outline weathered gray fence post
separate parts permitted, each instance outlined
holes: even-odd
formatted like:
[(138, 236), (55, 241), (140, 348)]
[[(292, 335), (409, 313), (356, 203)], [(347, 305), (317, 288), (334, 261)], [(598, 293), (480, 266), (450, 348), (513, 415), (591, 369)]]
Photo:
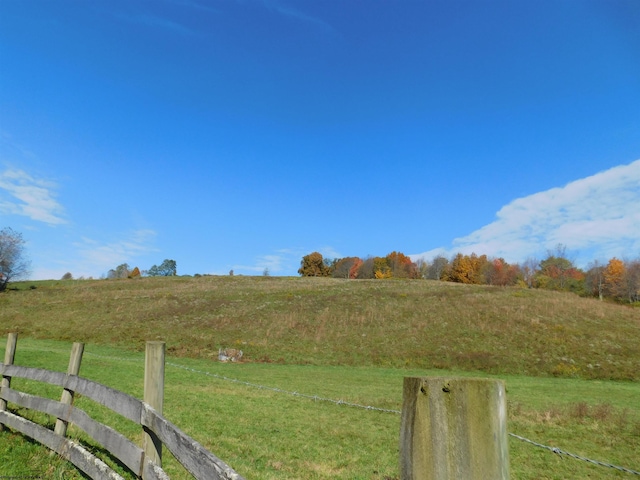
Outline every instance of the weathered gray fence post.
[[(145, 365), (144, 390), (144, 402), (161, 414), (163, 409), (164, 389), (165, 349), (165, 342), (146, 342)], [(146, 457), (161, 467), (162, 451), (162, 444), (159, 438), (150, 430), (145, 428), (143, 447)]]
[[(9, 333), (8, 336), (4, 359), (4, 365), (12, 365), (14, 361), (17, 341), (17, 333)], [(2, 378), (0, 381), (0, 388), (9, 388), (11, 381), (11, 377), (7, 376), (2, 376)], [(0, 411), (6, 410), (7, 406), (7, 402), (0, 398)], [(3, 431), (4, 425), (0, 423), (0, 431)]]
[[(72, 347), (72, 350), (67, 371), (67, 376), (77, 376), (79, 372), (84, 348), (84, 343), (75, 342)], [(64, 437), (66, 434), (68, 422), (58, 419), (57, 419), (54, 431), (55, 433)], [(74, 392), (65, 388), (62, 393), (61, 399), (61, 403), (68, 405), (72, 405), (74, 394)]]
[(405, 377), (404, 384), (400, 439), (400, 467), (402, 480), (508, 480), (509, 474), (506, 399), (504, 382), (499, 380), (433, 377), (429, 378)]

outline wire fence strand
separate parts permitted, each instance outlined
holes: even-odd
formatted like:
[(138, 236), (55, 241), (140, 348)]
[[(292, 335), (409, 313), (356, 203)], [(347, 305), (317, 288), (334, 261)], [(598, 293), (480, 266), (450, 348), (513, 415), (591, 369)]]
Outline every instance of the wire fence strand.
[[(311, 400), (325, 402), (337, 405), (395, 414), (401, 414), (401, 410), (388, 409), (367, 405), (363, 405), (342, 400), (337, 400), (316, 395), (312, 395), (253, 383), (210, 372), (199, 370), (172, 362), (166, 362), (167, 365), (194, 373), (204, 375), (218, 379), (262, 390), (266, 390)], [(623, 472), (640, 476), (640, 472), (632, 469), (596, 460), (591, 459), (568, 452), (556, 447), (552, 447), (544, 445), (513, 433), (508, 433), (508, 435), (526, 443), (548, 450), (556, 454), (565, 456), (603, 467), (611, 468)], [(123, 359), (116, 357), (108, 357), (87, 352), (93, 356), (118, 360), (134, 360), (132, 359)]]
[(319, 401), (357, 408), (388, 413), (400, 414), (401, 412), (397, 410), (388, 409), (348, 402), (340, 399), (338, 400), (327, 398), (316, 395), (305, 394), (300, 392), (284, 390), (279, 388), (261, 385), (232, 378), (217, 374), (204, 371), (201, 371), (188, 367), (170, 362), (166, 362), (166, 364), (174, 367), (179, 368), (196, 373), (202, 374), (223, 380), (263, 390), (267, 390), (316, 401)]
[(556, 447), (552, 447), (538, 443), (524, 437), (511, 433), (509, 435), (522, 441), (533, 445), (542, 448), (549, 450), (559, 455), (565, 455), (575, 459), (581, 460), (590, 463), (601, 466), (606, 467), (612, 468), (623, 472), (632, 474), (636, 475), (640, 475), (640, 472), (627, 468), (591, 459), (567, 452)]

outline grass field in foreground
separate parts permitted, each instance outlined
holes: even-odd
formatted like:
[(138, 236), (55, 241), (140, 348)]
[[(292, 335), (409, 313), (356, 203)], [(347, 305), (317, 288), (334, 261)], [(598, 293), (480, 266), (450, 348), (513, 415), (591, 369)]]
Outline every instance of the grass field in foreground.
[[(488, 376), (484, 374), (437, 370), (367, 367), (262, 364), (256, 363), (224, 364), (208, 360), (170, 357), (166, 369), (165, 416), (249, 479), (398, 479), (398, 443), (400, 415), (350, 407), (320, 400), (311, 400), (216, 378), (206, 372), (283, 390), (394, 410), (401, 410), (403, 376), (460, 375)], [(592, 459), (640, 469), (640, 383), (628, 382), (498, 375), (506, 381), (509, 412), (509, 432)], [(627, 474), (555, 454), (510, 437), (511, 476), (515, 479), (584, 479), (627, 478)], [(87, 344), (80, 374), (141, 398), (143, 386), (143, 354), (119, 348)], [(10, 431), (0, 432), (0, 476), (30, 475), (64, 479), (83, 478), (71, 466), (48, 455), (45, 449)], [(20, 336), (15, 364), (65, 371), (71, 347), (69, 342), (38, 340)], [(142, 439), (139, 428), (81, 397), (75, 403), (103, 422), (112, 425), (135, 441)], [(59, 399), (59, 389), (14, 378), (12, 385), (24, 391)], [(165, 453), (165, 466), (172, 478), (179, 479), (190, 477)], [(36, 415), (38, 421), (51, 426), (56, 419)], [(85, 438), (76, 428), (70, 428), (70, 435)], [(0, 359), (4, 353), (4, 339), (0, 343)]]

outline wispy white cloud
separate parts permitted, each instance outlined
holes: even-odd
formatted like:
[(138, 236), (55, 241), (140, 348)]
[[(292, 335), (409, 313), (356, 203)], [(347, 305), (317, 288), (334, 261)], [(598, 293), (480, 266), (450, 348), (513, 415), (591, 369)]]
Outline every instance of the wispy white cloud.
[(23, 170), (15, 169), (8, 169), (0, 174), (0, 213), (11, 215), (27, 216), (33, 220), (42, 222), (52, 225), (67, 223), (63, 216), (64, 208), (56, 201), (54, 190), (56, 186), (53, 182), (33, 177)]
[(281, 254), (275, 254), (271, 255), (264, 255), (258, 259), (258, 267), (261, 267), (263, 271), (268, 268), (268, 271), (273, 273), (281, 271), (286, 260), (285, 256)]
[(263, 255), (256, 257), (254, 265), (234, 265), (233, 270), (238, 273), (261, 274), (267, 269), (272, 274), (282, 274), (286, 275), (293, 274), (298, 270), (302, 257), (314, 251), (320, 252), (324, 258), (339, 258), (340, 254), (333, 248), (329, 246), (325, 246), (317, 249), (287, 248), (279, 249), (272, 253)]
[(325, 21), (317, 17), (312, 16), (290, 7), (284, 6), (279, 2), (275, 0), (263, 0), (264, 5), (268, 8), (282, 15), (290, 18), (296, 21), (299, 21), (317, 27), (326, 32), (333, 32), (334, 30), (332, 26)]
[(239, 273), (250, 273), (248, 274), (263, 273), (266, 269), (272, 274), (277, 274), (287, 269), (291, 265), (292, 251), (284, 248), (273, 253), (257, 256), (253, 265), (234, 265), (233, 270)]
[(124, 235), (122, 239), (108, 243), (98, 241), (85, 237), (72, 245), (77, 249), (79, 260), (76, 269), (83, 272), (94, 272), (93, 275), (104, 273), (120, 264), (132, 262), (136, 258), (158, 250), (154, 246), (154, 242), (156, 235), (155, 231), (148, 229), (134, 230), (128, 234)]
[(552, 189), (514, 200), (497, 212), (495, 221), (465, 236), (454, 240), (451, 247), (431, 250), (411, 257), (431, 258), (434, 253), (475, 253), (502, 257), (511, 262), (521, 261), (530, 256), (553, 249), (557, 244), (562, 244), (572, 251), (584, 262), (595, 259), (606, 259), (613, 256), (624, 257), (635, 257), (640, 255), (640, 159), (630, 164), (618, 166), (586, 178), (576, 180), (562, 187)]
[[(326, 246), (319, 248), (317, 251), (322, 254), (324, 259), (330, 259), (341, 258), (342, 256), (339, 251), (330, 246)], [(312, 252), (307, 252), (303, 254), (305, 255)]]
[(16, 141), (13, 135), (7, 131), (0, 129), (0, 149), (3, 153), (3, 157), (10, 158), (20, 158), (28, 160), (32, 160), (37, 159), (37, 155), (32, 150)]
[(69, 272), (76, 278), (99, 278), (123, 263), (128, 263), (132, 269), (136, 266), (143, 267), (135, 262), (142, 261), (147, 254), (159, 251), (155, 246), (156, 231), (141, 229), (121, 234), (118, 240), (107, 242), (86, 237), (81, 237), (76, 241), (68, 243), (55, 243), (53, 249), (40, 245), (40, 251), (33, 251), (40, 260), (33, 262), (33, 268), (31, 276), (32, 280), (60, 279), (65, 273)]

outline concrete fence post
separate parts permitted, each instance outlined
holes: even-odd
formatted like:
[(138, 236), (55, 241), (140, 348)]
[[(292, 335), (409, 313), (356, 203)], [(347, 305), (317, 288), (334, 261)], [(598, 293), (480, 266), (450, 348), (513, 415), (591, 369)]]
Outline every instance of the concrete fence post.
[[(5, 353), (4, 358), (4, 365), (12, 365), (14, 362), (18, 333), (9, 333), (8, 335)], [(3, 376), (0, 380), (0, 388), (9, 388), (11, 381), (11, 377), (7, 376)], [(6, 410), (7, 406), (7, 402), (0, 398), (0, 411)], [(0, 423), (0, 431), (4, 430), (4, 425)]]
[(400, 467), (402, 480), (509, 480), (509, 473), (506, 398), (504, 382), (499, 380), (437, 377), (422, 378), (418, 377), (405, 377), (404, 382), (400, 438)]
[[(162, 414), (164, 394), (165, 360), (165, 342), (155, 342), (146, 342), (145, 365), (144, 390), (144, 402), (150, 406), (160, 414)], [(144, 433), (143, 448), (145, 452), (145, 457), (160, 466), (162, 465), (162, 444), (159, 438), (150, 430), (145, 428)]]
[[(79, 372), (84, 349), (84, 343), (75, 342), (72, 347), (72, 350), (67, 371), (67, 375), (72, 376), (77, 376)], [(54, 431), (55, 433), (64, 437), (66, 434), (68, 422), (58, 419), (57, 419)], [(61, 403), (68, 405), (72, 405), (74, 394), (74, 392), (65, 388), (62, 393), (61, 399)]]

